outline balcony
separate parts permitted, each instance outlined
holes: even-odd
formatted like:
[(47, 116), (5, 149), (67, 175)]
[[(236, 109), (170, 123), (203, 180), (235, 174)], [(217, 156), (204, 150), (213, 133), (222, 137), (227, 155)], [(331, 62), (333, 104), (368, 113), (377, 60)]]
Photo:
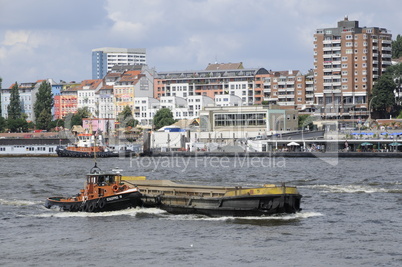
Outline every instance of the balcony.
[(384, 51), (392, 51), (392, 47), (382, 47), (381, 50)]
[(383, 44), (392, 44), (392, 40), (390, 40), (382, 39), (381, 42)]
[(325, 94), (334, 94), (341, 93), (341, 90), (339, 89), (324, 89), (323, 92)]
[(284, 102), (280, 102), (277, 104), (284, 106), (288, 106), (295, 105), (295, 102), (293, 101), (288, 101)]

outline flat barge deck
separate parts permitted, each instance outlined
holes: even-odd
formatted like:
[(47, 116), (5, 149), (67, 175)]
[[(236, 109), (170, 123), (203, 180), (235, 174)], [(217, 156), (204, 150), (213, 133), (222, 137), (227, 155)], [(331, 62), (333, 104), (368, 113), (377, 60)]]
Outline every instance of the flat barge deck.
[(123, 182), (130, 186), (137, 186), (142, 194), (142, 202), (144, 207), (155, 207), (160, 208), (172, 214), (200, 214), (208, 216), (232, 216), (236, 217), (251, 216), (261, 216), (282, 213), (294, 213), (300, 211), (300, 203), (301, 197), (296, 187), (286, 186), (283, 184), (279, 186), (275, 185), (267, 184), (260, 187), (251, 188), (237, 187), (211, 186), (207, 186), (175, 183), (169, 180), (123, 180)]

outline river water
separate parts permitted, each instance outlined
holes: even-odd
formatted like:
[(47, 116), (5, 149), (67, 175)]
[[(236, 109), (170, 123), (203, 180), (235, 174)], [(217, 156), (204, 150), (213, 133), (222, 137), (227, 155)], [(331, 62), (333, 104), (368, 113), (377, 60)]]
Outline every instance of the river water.
[(298, 214), (267, 217), (237, 218), (211, 218), (193, 215), (171, 215), (157, 209), (132, 209), (92, 214), (63, 212), (44, 208), (45, 197), (61, 195), (67, 196), (75, 194), (83, 187), (84, 176), (94, 164), (93, 159), (45, 158), (0, 158), (0, 244), (0, 266), (131, 266), (137, 265), (148, 266), (300, 266), (402, 266), (402, 165), (399, 159), (368, 158), (336, 159), (331, 162), (316, 158), (184, 158), (157, 158), (123, 159), (119, 158), (99, 159), (97, 164), (104, 170), (119, 167), (128, 175), (145, 175), (149, 179), (168, 179), (180, 182), (209, 185), (233, 185), (254, 186), (266, 183), (284, 183), (296, 185), (303, 196), (301, 205), (303, 210)]

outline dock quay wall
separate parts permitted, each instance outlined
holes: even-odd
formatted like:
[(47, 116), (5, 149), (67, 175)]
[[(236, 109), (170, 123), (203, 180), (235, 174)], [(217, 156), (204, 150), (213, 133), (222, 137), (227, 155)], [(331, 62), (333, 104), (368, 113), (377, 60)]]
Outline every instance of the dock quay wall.
[(320, 158), (326, 157), (331, 158), (337, 157), (342, 158), (365, 158), (369, 157), (390, 158), (402, 158), (402, 152), (274, 152), (276, 153), (268, 152), (184, 152), (178, 151), (176, 152), (156, 152), (152, 153), (151, 157), (276, 157), (293, 158), (300, 157), (311, 158), (315, 157)]

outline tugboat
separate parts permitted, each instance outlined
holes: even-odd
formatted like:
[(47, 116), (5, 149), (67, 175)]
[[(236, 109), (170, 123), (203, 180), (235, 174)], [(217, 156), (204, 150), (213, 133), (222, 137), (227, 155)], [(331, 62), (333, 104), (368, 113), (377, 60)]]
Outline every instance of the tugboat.
[(120, 154), (114, 152), (106, 146), (102, 144), (101, 135), (99, 139), (96, 139), (95, 136), (89, 133), (83, 133), (77, 135), (77, 140), (74, 144), (66, 146), (58, 146), (56, 150), (58, 156), (63, 157), (85, 157), (94, 158), (95, 156), (100, 157), (116, 157)]
[(142, 206), (141, 194), (138, 188), (134, 186), (129, 187), (122, 182), (122, 175), (118, 172), (104, 172), (99, 168), (95, 161), (95, 165), (86, 176), (86, 186), (77, 195), (70, 197), (51, 197), (46, 200), (45, 207), (50, 208), (57, 205), (61, 210), (74, 212), (78, 211), (93, 212), (109, 211), (125, 209), (131, 207)]

